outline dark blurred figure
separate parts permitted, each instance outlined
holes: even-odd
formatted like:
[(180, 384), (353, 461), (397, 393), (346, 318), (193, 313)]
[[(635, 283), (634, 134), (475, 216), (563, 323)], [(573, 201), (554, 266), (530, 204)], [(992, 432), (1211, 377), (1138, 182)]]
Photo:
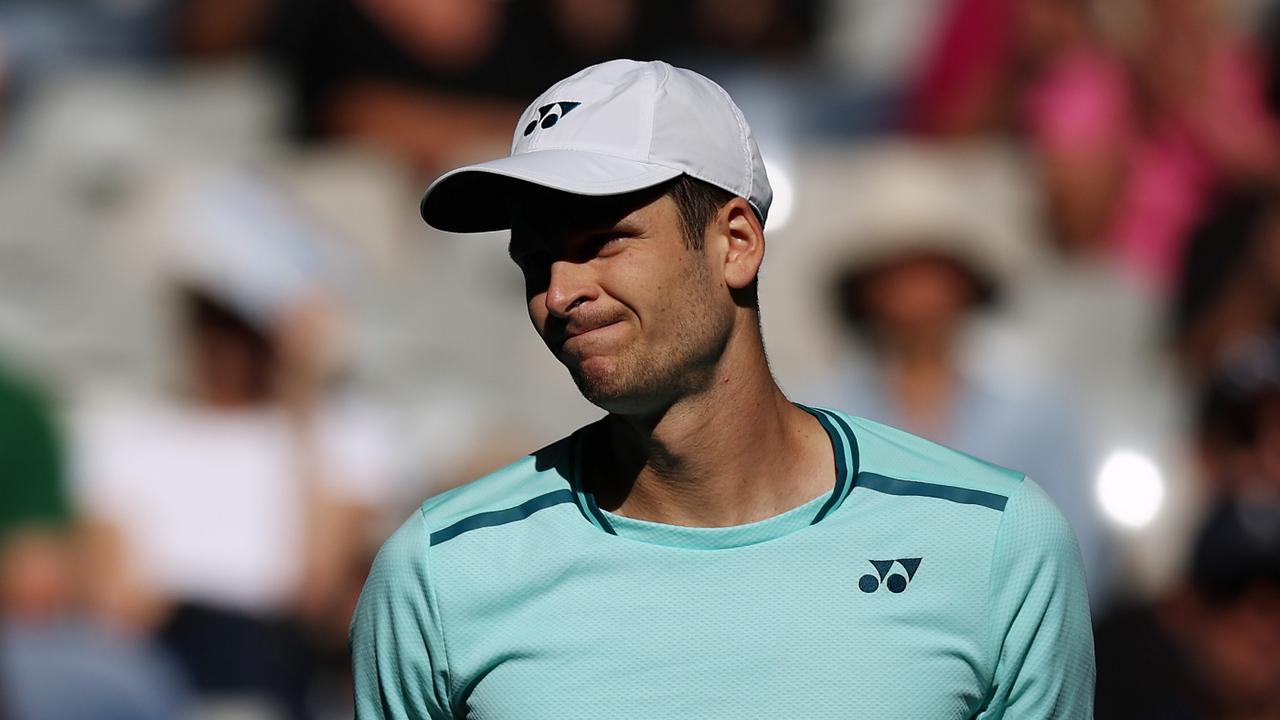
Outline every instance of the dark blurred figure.
[(456, 163), (509, 146), (511, 128), (525, 103), (554, 80), (603, 59), (646, 54), (646, 36), (639, 31), (645, 4), (634, 0), (520, 0), (282, 0), (277, 47), (297, 97), (296, 129), (306, 138), (354, 139), (374, 145), (430, 175)]
[(268, 40), (280, 0), (169, 0), (173, 6), (170, 12), (170, 29), (167, 41), (171, 51), (177, 56), (191, 60), (214, 59), (257, 52)]
[(282, 0), (277, 51), (295, 95), (295, 126), (302, 138), (352, 140), (368, 144), (433, 175), (458, 156), (505, 145), (520, 108), (512, 98), (523, 89), (522, 72), (507, 78), (497, 57), (514, 49), (503, 32), (515, 4), (487, 0)]
[(691, 50), (706, 56), (720, 56), (729, 61), (758, 61), (763, 58), (778, 60), (793, 57), (809, 49), (817, 33), (822, 5), (811, 0), (696, 0), (688, 3), (672, 3), (688, 6), (692, 35)]
[(1097, 675), (1096, 717), (1100, 720), (1269, 720), (1280, 717), (1280, 566), (1280, 506), (1274, 497), (1267, 502), (1237, 498), (1224, 500), (1215, 507), (1197, 537), (1186, 580), (1150, 605), (1125, 609), (1100, 620), (1096, 627)]
[(82, 615), (81, 569), (72, 528), (73, 520), (65, 487), (64, 450), (60, 431), (41, 392), (0, 364), (0, 514), (0, 716), (9, 720), (170, 720), (183, 711), (184, 693), (175, 669), (148, 644), (110, 631)]
[(617, 0), (281, 0), (281, 10), (273, 44), (296, 94), (295, 127), (302, 137), (313, 139), (352, 139), (372, 144), (432, 176), (448, 166), (508, 149), (511, 128), (524, 105), (552, 82), (598, 62), (619, 57), (669, 59), (699, 67), (790, 58), (809, 49), (816, 35), (819, 2), (700, 0), (696, 2)]
[(1188, 245), (1173, 310), (1174, 340), (1185, 376), (1192, 383), (1203, 382), (1209, 374), (1242, 345), (1280, 325), (1280, 195), (1274, 190), (1260, 190), (1223, 195), (1209, 216), (1192, 235)]
[(1280, 584), (1280, 336), (1264, 335), (1239, 345), (1225, 359), (1207, 385), (1199, 403), (1199, 455), (1212, 507), (1195, 541), (1184, 580), (1151, 604), (1128, 607), (1100, 621), (1097, 627), (1098, 688), (1097, 717), (1135, 719), (1156, 718), (1259, 719), (1280, 717)]
[(1221, 187), (1275, 177), (1280, 166), (1280, 145), (1274, 120), (1265, 107), (1262, 67), (1249, 41), (1228, 27), (1221, 4), (1215, 0), (956, 0), (920, 75), (908, 115), (910, 126), (934, 137), (959, 138), (992, 131), (1015, 130), (1026, 137), (1041, 164), (1051, 218), (1059, 245), (1073, 256), (1105, 251), (1145, 285), (1165, 290), (1177, 276), (1185, 239)]
[(1206, 388), (1200, 400), (1199, 450), (1210, 492), (1264, 499), (1271, 502), (1280, 500), (1280, 335), (1273, 333), (1238, 343)]
[(1022, 239), (989, 219), (998, 212), (988, 198), (959, 189), (981, 173), (981, 164), (939, 151), (904, 146), (862, 161), (870, 181), (853, 214), (859, 218), (838, 265), (835, 289), (840, 316), (865, 354), (843, 366), (814, 397), (822, 397), (840, 409), (898, 427), (946, 445), (1026, 473), (1045, 489), (1071, 524), (1080, 543), (1092, 602), (1102, 604), (1110, 587), (1109, 542), (1094, 505), (1086, 439), (1078, 417), (1065, 393), (1023, 367), (980, 324), (1001, 294), (1025, 270), (1030, 258)]

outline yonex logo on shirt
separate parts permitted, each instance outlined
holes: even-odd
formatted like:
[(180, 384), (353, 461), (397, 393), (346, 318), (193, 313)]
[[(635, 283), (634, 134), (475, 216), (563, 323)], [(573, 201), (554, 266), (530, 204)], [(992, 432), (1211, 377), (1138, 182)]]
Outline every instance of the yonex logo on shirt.
[[(887, 586), (891, 593), (902, 593), (913, 578), (923, 558), (900, 558), (895, 560), (868, 560), (876, 570), (876, 575), (870, 574), (863, 575), (858, 582), (859, 589), (866, 593), (874, 593), (879, 589), (882, 583)], [(906, 572), (905, 576), (899, 573), (888, 574), (895, 563), (899, 564)]]
[(582, 103), (578, 102), (558, 102), (538, 107), (538, 117), (532, 120), (525, 128), (523, 135), (528, 136), (539, 128), (548, 129), (554, 126), (562, 116), (566, 115)]

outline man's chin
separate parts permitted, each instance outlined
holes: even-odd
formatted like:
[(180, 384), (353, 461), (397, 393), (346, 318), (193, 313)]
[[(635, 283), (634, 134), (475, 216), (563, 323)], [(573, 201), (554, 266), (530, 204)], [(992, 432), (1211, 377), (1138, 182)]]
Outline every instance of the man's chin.
[(646, 412), (653, 403), (650, 393), (639, 392), (616, 371), (602, 372), (594, 372), (589, 368), (578, 367), (571, 369), (571, 375), (582, 396), (589, 402), (607, 412), (617, 414), (634, 414)]
[(585, 372), (581, 369), (571, 370), (571, 375), (579, 391), (586, 400), (608, 411), (612, 405), (625, 400), (627, 396), (624, 388), (620, 387), (615, 378)]

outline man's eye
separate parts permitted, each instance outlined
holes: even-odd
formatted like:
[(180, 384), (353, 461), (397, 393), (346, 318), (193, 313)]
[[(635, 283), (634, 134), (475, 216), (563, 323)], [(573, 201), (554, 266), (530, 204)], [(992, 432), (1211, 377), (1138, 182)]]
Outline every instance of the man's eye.
[(608, 249), (616, 249), (620, 242), (628, 237), (627, 233), (617, 232), (603, 233), (592, 238), (590, 244), (595, 251), (598, 252)]

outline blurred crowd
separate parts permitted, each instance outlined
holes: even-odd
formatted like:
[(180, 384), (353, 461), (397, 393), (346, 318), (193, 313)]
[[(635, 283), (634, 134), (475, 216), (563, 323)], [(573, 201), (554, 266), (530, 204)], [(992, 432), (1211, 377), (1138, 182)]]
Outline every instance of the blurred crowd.
[(887, 422), (1036, 477), (1073, 525), (1084, 557), (1096, 627), (1099, 718), (1280, 719), (1280, 3), (1259, 0), (0, 0), (0, 717), (18, 720), (331, 718), (351, 715), (346, 626), (373, 552), (422, 499), (560, 437), (596, 415), (527, 326), (520, 275), (493, 242), (436, 233), (417, 219), (417, 194), (443, 169), (506, 153), (519, 112), (544, 87), (583, 66), (612, 57), (659, 58), (703, 72), (729, 89), (753, 126), (776, 193), (760, 290), (772, 370), (794, 399)]

